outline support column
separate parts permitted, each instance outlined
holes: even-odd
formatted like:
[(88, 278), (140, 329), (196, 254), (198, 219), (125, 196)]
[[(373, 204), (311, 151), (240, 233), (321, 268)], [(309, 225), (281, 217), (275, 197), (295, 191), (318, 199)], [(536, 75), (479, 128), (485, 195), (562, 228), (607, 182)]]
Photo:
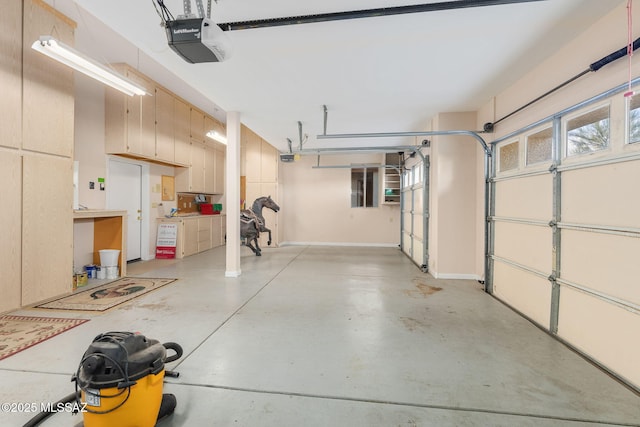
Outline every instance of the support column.
[(240, 112), (227, 112), (227, 141), (225, 173), (225, 191), (227, 208), (226, 211), (227, 230), (226, 249), (226, 266), (225, 277), (239, 277), (241, 273), (240, 258), (240, 168), (241, 131)]

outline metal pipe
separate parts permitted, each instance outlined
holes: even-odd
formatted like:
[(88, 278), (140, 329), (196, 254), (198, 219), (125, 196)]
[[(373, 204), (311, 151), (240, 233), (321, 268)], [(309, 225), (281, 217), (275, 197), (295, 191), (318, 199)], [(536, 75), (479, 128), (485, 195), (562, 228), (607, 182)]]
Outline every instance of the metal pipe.
[(328, 111), (326, 105), (323, 105), (324, 120), (323, 133), (325, 136), (327, 132)]
[(447, 10), (467, 8), (539, 1), (542, 0), (458, 0), (456, 1), (445, 1), (422, 4), (401, 6), (349, 11), (326, 13), (302, 16), (285, 17), (246, 21), (232, 22), (219, 24), (225, 31), (232, 30), (239, 30), (302, 24), (325, 22), (395, 15), (404, 14), (442, 11)]
[(463, 130), (450, 130), (446, 131), (425, 131), (403, 132), (369, 133), (339, 134), (316, 135), (316, 139), (351, 139), (387, 137), (400, 137), (423, 136), (436, 136), (459, 135), (465, 135), (473, 137), (481, 144), (486, 155), (491, 156), (491, 151), (486, 142), (479, 134), (479, 132)]
[(409, 151), (410, 152), (415, 152), (420, 150), (421, 146), (413, 145), (405, 146), (378, 146), (356, 147), (348, 147), (326, 148), (305, 149), (297, 151), (296, 154), (305, 155), (316, 155), (321, 153), (326, 154), (342, 154), (349, 153), (372, 152), (376, 153), (399, 152)]

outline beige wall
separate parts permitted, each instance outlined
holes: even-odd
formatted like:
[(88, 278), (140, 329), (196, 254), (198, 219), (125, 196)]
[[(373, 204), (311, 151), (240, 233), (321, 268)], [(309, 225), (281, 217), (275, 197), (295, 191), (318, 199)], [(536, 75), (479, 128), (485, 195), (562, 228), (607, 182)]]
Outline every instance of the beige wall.
[[(399, 206), (380, 204), (378, 208), (351, 208), (351, 168), (323, 169), (312, 169), (317, 163), (317, 156), (302, 156), (298, 161), (280, 164), (282, 209), (280, 219), (284, 243), (383, 245), (388, 246), (400, 245)], [(322, 166), (335, 165), (349, 165), (353, 163), (383, 163), (383, 154), (359, 154), (357, 155), (323, 155), (320, 162)]]
[[(484, 193), (478, 193), (478, 180), (483, 180), (483, 169), (478, 169), (479, 143), (469, 136), (432, 136), (430, 180), (430, 205), (431, 209), (429, 249), (429, 270), (435, 277), (480, 278), (483, 272), (479, 268), (478, 257), (478, 216), (482, 217), (482, 208), (478, 209), (478, 199), (482, 199)], [(433, 120), (433, 131), (476, 129), (476, 112), (464, 112), (462, 113), (441, 113)]]
[[(496, 119), (501, 118), (556, 86), (588, 68), (590, 64), (613, 52), (625, 47), (627, 40), (627, 20), (626, 3), (621, 5), (590, 28), (585, 29), (584, 33), (565, 46), (509, 88), (496, 96), (488, 103), (495, 105)], [(569, 85), (497, 125), (494, 137), (500, 136), (546, 117), (624, 82), (628, 79), (627, 59), (624, 58), (607, 65), (596, 72), (590, 72)], [(637, 77), (640, 70), (640, 55), (636, 54), (632, 58), (633, 77)], [(634, 8), (634, 18), (635, 22), (640, 22), (640, 8)], [(633, 38), (640, 36), (640, 28), (636, 28)]]

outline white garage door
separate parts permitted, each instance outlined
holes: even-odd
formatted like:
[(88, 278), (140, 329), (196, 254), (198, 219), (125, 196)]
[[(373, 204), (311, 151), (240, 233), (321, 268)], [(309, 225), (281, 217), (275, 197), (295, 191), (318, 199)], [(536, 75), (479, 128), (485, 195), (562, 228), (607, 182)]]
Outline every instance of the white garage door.
[(408, 161), (402, 176), (402, 187), (401, 210), (402, 219), (401, 242), (401, 250), (417, 264), (425, 273), (428, 268), (428, 218), (429, 156), (422, 158), (418, 155), (414, 157), (415, 161)]
[(640, 286), (638, 280), (640, 274), (640, 189), (640, 98), (633, 102), (619, 94), (599, 100), (579, 110), (566, 112), (545, 123), (502, 139), (496, 145), (492, 184), (493, 196), (490, 213), (491, 227), (488, 289), (497, 297), (634, 387), (640, 388)]

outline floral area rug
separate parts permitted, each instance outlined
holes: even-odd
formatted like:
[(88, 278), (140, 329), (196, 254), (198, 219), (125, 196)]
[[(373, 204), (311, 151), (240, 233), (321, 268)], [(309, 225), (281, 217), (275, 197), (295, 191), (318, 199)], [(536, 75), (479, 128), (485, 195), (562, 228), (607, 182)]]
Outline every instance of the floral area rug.
[(66, 331), (88, 321), (88, 319), (75, 319), (23, 316), (5, 315), (0, 317), (0, 360), (8, 357)]
[(52, 301), (38, 305), (37, 308), (42, 308), (62, 310), (95, 311), (104, 311), (135, 298), (143, 295), (175, 281), (177, 279), (155, 278), (137, 278), (125, 277), (109, 283), (85, 290), (75, 292), (71, 295)]

